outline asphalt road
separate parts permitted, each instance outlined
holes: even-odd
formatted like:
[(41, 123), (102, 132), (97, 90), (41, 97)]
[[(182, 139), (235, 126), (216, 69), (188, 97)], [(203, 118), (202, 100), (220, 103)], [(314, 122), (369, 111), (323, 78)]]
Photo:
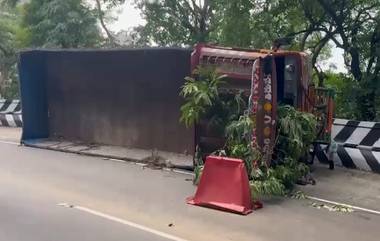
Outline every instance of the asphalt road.
[[(1, 187), (0, 192), (0, 241), (62, 241), (75, 240), (88, 241), (105, 240), (109, 241), (124, 240), (140, 240), (153, 241), (157, 240), (161, 241), (170, 240), (148, 232), (79, 210), (75, 208), (66, 207), (59, 205), (60, 198), (55, 194), (66, 192), (57, 188), (50, 189), (49, 185), (44, 185), (34, 182), (33, 178), (23, 177), (17, 175), (25, 176), (9, 166), (5, 167), (4, 162), (12, 162), (14, 158), (4, 158), (4, 150), (2, 150), (0, 178)], [(15, 148), (13, 147), (1, 145), (1, 149), (6, 148)], [(23, 161), (31, 160), (34, 157), (26, 157)], [(44, 176), (54, 175), (54, 172), (44, 174)], [(32, 168), (26, 171), (34, 175)], [(41, 181), (46, 178), (41, 175), (38, 179)]]
[(166, 240), (170, 240), (141, 230), (114, 222), (82, 212), (78, 210), (61, 207), (55, 204), (56, 200), (37, 192), (9, 183), (9, 179), (7, 182), (2, 182), (2, 188), (0, 196), (0, 208), (1, 212), (0, 223), (0, 240), (5, 241), (51, 241), (53, 240), (58, 241), (79, 240), (83, 241), (106, 240), (112, 241), (121, 240), (140, 240), (153, 241), (158, 240), (162, 241)]
[[(192, 185), (188, 175), (159, 170), (151, 170), (134, 164), (97, 158), (17, 146), (0, 142), (0, 241), (42, 241), (77, 240), (81, 241), (136, 240), (196, 240), (248, 240), (299, 241), (316, 240), (320, 241), (341, 240), (378, 241), (380, 234), (379, 226), (380, 216), (361, 212), (347, 214), (332, 212), (311, 207), (310, 202), (305, 200), (281, 199), (266, 202), (264, 208), (247, 216), (243, 216), (192, 206), (185, 204), (185, 198), (194, 193), (195, 189)], [(66, 203), (74, 207), (61, 206), (60, 203)]]

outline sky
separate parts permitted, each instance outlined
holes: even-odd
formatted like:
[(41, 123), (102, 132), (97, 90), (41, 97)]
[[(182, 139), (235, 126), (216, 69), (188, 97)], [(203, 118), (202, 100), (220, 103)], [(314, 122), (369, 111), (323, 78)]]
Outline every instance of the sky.
[(332, 56), (329, 60), (329, 62), (335, 64), (337, 68), (337, 72), (341, 72), (346, 73), (347, 71), (345, 67), (344, 61), (343, 54), (344, 53), (342, 49), (338, 48), (334, 45), (333, 49), (332, 50)]
[[(118, 19), (110, 25), (110, 29), (115, 32), (117, 32), (121, 30), (125, 30), (139, 25), (144, 24), (144, 20), (140, 17), (140, 11), (131, 5), (131, 1), (126, 1), (120, 8), (118, 14)], [(343, 56), (343, 51), (334, 45), (332, 49), (332, 57), (321, 67), (326, 70), (329, 68), (330, 64), (334, 64), (337, 67), (336, 72), (347, 72), (345, 68)]]
[(118, 19), (115, 21), (110, 25), (110, 29), (115, 32), (117, 32), (121, 30), (129, 29), (129, 28), (137, 26), (141, 24), (144, 24), (144, 20), (142, 19), (140, 15), (140, 11), (133, 6), (131, 5), (131, 1), (126, 1), (120, 9), (120, 11), (118, 14)]

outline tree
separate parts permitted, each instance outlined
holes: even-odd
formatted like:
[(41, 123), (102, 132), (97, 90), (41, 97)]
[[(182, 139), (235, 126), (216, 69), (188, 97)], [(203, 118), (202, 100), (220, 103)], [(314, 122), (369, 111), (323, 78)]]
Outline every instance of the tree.
[(380, 78), (380, 4), (379, 0), (319, 0), (315, 1), (311, 0), (298, 0), (303, 9), (304, 15), (308, 21), (308, 26), (304, 32), (304, 40), (313, 34), (317, 33), (321, 35), (320, 39), (317, 43), (315, 49), (317, 55), (330, 40), (339, 48), (344, 49), (345, 63), (350, 73), (358, 84), (360, 84), (360, 94), (357, 100), (360, 104), (361, 115), (361, 119), (372, 120), (376, 118), (376, 97), (377, 93), (380, 89), (378, 85)]
[(107, 37), (105, 43), (106, 46), (115, 47), (119, 47), (120, 45), (116, 35), (108, 28), (107, 23), (109, 21), (113, 21), (114, 19), (111, 15), (111, 10), (115, 7), (120, 5), (126, 1), (124, 0), (94, 0), (95, 2), (95, 9), (96, 15), (99, 21), (100, 25), (106, 34)]
[[(8, 97), (6, 91), (11, 84), (15, 78), (16, 72), (15, 63), (16, 65), (16, 49), (17, 45), (16, 36), (18, 30), (17, 27), (18, 25), (16, 12), (11, 8), (11, 2), (0, 1), (0, 6), (0, 96), (4, 97)], [(13, 92), (9, 94), (14, 94)]]
[[(284, 1), (268, 0), (257, 0), (256, 3), (261, 3), (264, 10), (260, 12), (265, 23), (260, 27), (255, 29), (270, 29), (271, 26), (276, 26), (277, 31), (283, 28), (286, 35), (295, 37), (296, 43), (295, 48), (302, 51), (308, 49), (312, 52), (312, 64), (315, 72), (319, 80), (319, 85), (324, 86), (324, 81), (328, 76), (318, 66), (318, 62), (324, 57), (329, 56), (329, 49), (334, 45), (344, 51), (345, 63), (350, 74), (356, 83), (357, 91), (356, 103), (358, 101), (359, 118), (367, 120), (374, 120), (380, 111), (375, 109), (380, 99), (376, 97), (379, 91), (380, 69), (380, 2), (376, 0), (300, 0), (293, 1), (289, 0)], [(268, 12), (273, 19), (264, 18)]]
[(305, 21), (300, 6), (292, 1), (264, 0), (203, 0), (199, 1), (193, 0), (158, 0), (154, 1), (138, 0), (134, 0), (138, 8), (142, 11), (142, 15), (146, 22), (145, 26), (140, 26), (141, 36), (148, 43), (152, 42), (158, 45), (163, 46), (173, 45), (180, 46), (185, 45), (189, 46), (197, 42), (212, 42), (224, 45), (241, 47), (266, 48), (270, 48), (274, 40), (305, 28)]
[[(251, 11), (252, 13), (252, 19), (253, 31), (251, 34), (254, 36), (253, 43), (258, 48), (268, 48), (272, 46), (274, 39), (286, 37), (297, 37), (297, 33), (302, 32), (305, 27), (305, 20), (300, 8), (300, 5), (293, 0), (284, 0), (280, 1), (276, 0), (252, 0), (254, 7)], [(295, 38), (291, 48), (298, 49), (305, 49), (305, 47), (300, 47), (301, 39)]]
[(252, 45), (252, 42), (255, 35), (253, 35), (252, 17), (251, 12), (254, 6), (250, 0), (237, 0), (233, 1), (225, 0), (219, 0), (215, 5), (215, 20), (214, 22), (216, 26), (213, 27), (214, 31), (210, 33), (211, 35), (210, 39), (220, 44), (228, 46), (249, 47)]
[(98, 46), (101, 39), (100, 31), (97, 25), (97, 19), (95, 13), (87, 6), (83, 4), (81, 0), (67, 0), (63, 1), (59, 0), (31, 0), (30, 3), (25, 3), (23, 11), (22, 26), (27, 29), (29, 42), (27, 43), (29, 47), (44, 47), (67, 48), (94, 47)]
[[(107, 28), (106, 23), (110, 20), (112, 20), (111, 15), (113, 8), (126, 1), (124, 0), (67, 0), (63, 1), (51, 0), (32, 0), (28, 1), (12, 0), (0, 0), (0, 95), (3, 97), (16, 98), (18, 93), (18, 81), (16, 64), (17, 58), (17, 52), (19, 48), (44, 47), (64, 48), (117, 46), (113, 41), (113, 35)], [(103, 37), (98, 26), (101, 26), (108, 35)]]
[(329, 87), (335, 89), (336, 93), (335, 94), (335, 106), (334, 110), (336, 117), (340, 118), (349, 119), (360, 119), (360, 112), (359, 103), (356, 101), (358, 93), (358, 87), (359, 89), (358, 83), (354, 80), (352, 76), (348, 74), (339, 73), (335, 73), (330, 71), (326, 71), (325, 76), (326, 74), (325, 84)]
[(192, 45), (197, 42), (204, 42), (209, 40), (209, 34), (213, 29), (214, 23), (214, 15), (216, 0), (202, 0), (198, 1), (194, 0), (159, 0), (155, 1), (135, 0), (136, 5), (142, 12), (142, 16), (147, 21), (141, 33), (146, 42), (153, 42), (161, 46), (171, 46)]

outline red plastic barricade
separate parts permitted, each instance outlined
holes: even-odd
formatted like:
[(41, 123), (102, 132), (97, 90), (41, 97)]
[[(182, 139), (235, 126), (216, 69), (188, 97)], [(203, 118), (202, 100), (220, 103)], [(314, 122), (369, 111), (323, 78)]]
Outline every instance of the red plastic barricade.
[(205, 166), (195, 195), (196, 196), (188, 198), (187, 203), (202, 206), (214, 208), (222, 210), (229, 211), (246, 215), (250, 213), (254, 207), (251, 197), (247, 172), (243, 160), (216, 156), (209, 156), (206, 160)]

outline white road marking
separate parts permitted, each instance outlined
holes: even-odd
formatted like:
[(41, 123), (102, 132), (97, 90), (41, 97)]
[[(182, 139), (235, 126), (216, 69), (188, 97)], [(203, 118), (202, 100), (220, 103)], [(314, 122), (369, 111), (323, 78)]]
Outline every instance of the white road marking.
[(139, 166), (144, 167), (149, 166), (147, 164), (138, 162), (134, 162), (134, 164)]
[(174, 168), (174, 169), (167, 168), (163, 168), (163, 170), (171, 172), (175, 172), (176, 173), (188, 175), (193, 176), (194, 176), (196, 175), (192, 172), (188, 171), (184, 171), (177, 169)]
[(167, 239), (177, 241), (187, 241), (187, 240), (159, 231), (139, 224), (123, 219), (103, 213), (92, 209), (80, 206), (71, 205), (66, 203), (59, 203), (61, 204), (56, 204), (59, 206), (76, 209), (96, 216), (125, 225), (138, 229), (143, 231), (148, 232)]
[(121, 159), (109, 158), (103, 158), (103, 160), (107, 160), (117, 162), (126, 163), (126, 161)]
[(347, 204), (323, 199), (316, 197), (306, 195), (307, 198), (313, 200), (318, 201), (335, 205), (345, 206), (352, 209), (357, 210), (374, 214), (379, 215), (380, 215), (380, 211), (360, 207)]
[(0, 143), (5, 144), (18, 145), (19, 145), (21, 144), (16, 142), (6, 141), (0, 140)]

